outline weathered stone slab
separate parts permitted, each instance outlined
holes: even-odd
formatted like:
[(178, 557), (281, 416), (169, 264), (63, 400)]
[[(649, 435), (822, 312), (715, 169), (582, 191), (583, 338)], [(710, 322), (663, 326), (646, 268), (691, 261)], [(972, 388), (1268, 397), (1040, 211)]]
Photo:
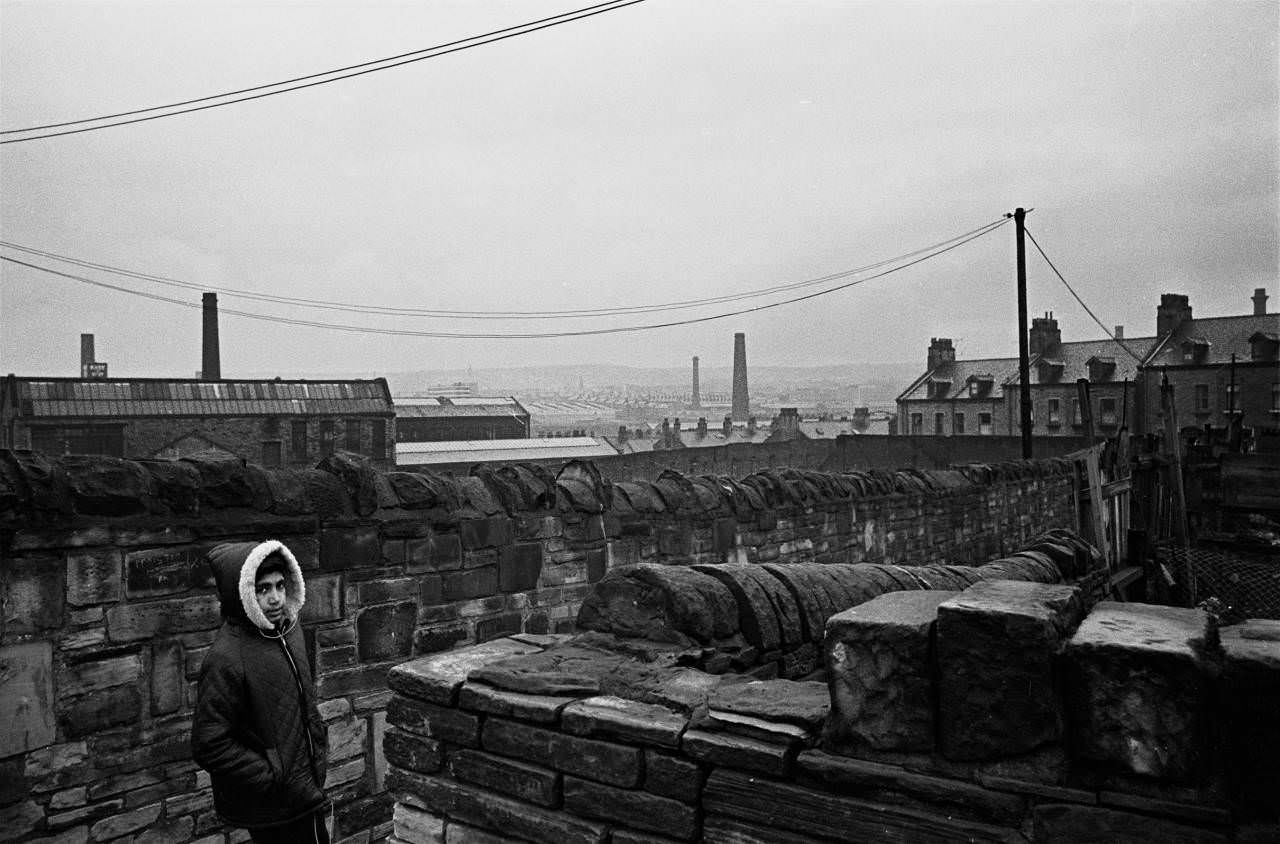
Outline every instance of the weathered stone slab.
[(787, 776), (795, 750), (789, 747), (745, 737), (700, 730), (688, 730), (682, 739), (682, 748), (685, 754), (700, 761), (741, 770), (753, 771), (775, 776)]
[(1138, 604), (1102, 603), (1098, 604), (1066, 646), (1066, 654), (1071, 676), (1070, 708), (1074, 756), (1137, 774), (1181, 781), (1198, 779), (1204, 772), (1209, 750), (1207, 715), (1210, 689), (1206, 651), (1216, 643), (1217, 631), (1211, 619), (1201, 610)]
[[(398, 801), (393, 808), (393, 833), (396, 839), (417, 844), (445, 844), (445, 822), (444, 817)], [(221, 842), (221, 836), (217, 840)]]
[(804, 642), (820, 643), (824, 634), (826, 618), (834, 611), (834, 604), (817, 578), (807, 571), (807, 566), (800, 564), (766, 564), (760, 567), (776, 578), (788, 588), (794, 601), (800, 612), (801, 629)]
[(0, 758), (46, 746), (53, 742), (56, 728), (54, 712), (52, 656), (52, 645), (46, 641), (4, 646), (0, 651), (0, 724), (5, 725), (0, 731)]
[(480, 719), (476, 716), (455, 709), (397, 695), (388, 703), (387, 718), (391, 725), (420, 735), (468, 747), (478, 747)]
[(744, 571), (744, 575), (754, 579), (768, 599), (777, 621), (782, 646), (796, 646), (805, 642), (801, 608), (797, 605), (791, 591), (777, 578), (758, 565), (751, 565)]
[(898, 803), (917, 806), (949, 816), (964, 817), (985, 822), (1015, 825), (1020, 823), (1025, 813), (1027, 801), (1018, 795), (992, 791), (973, 783), (947, 777), (937, 777), (911, 772), (897, 766), (833, 755), (819, 750), (808, 750), (800, 753), (796, 761), (798, 772), (826, 783), (842, 795), (865, 798), (887, 803)]
[(739, 627), (746, 641), (764, 651), (773, 650), (779, 647), (781, 642), (778, 620), (768, 596), (750, 572), (750, 567), (746, 565), (698, 565), (695, 570), (718, 579), (729, 589), (737, 604)]
[(642, 771), (642, 753), (640, 749), (598, 740), (576, 737), (490, 716), (485, 720), (481, 742), (484, 750), (501, 755), (513, 757), (538, 764), (549, 765), (554, 769), (618, 786), (631, 788), (638, 785)]
[(382, 746), (386, 761), (393, 765), (423, 773), (434, 773), (440, 770), (443, 763), (444, 754), (439, 741), (395, 728), (385, 730)]
[(707, 781), (702, 802), (706, 814), (732, 818), (739, 823), (767, 826), (781, 824), (790, 832), (835, 841), (894, 842), (898, 844), (959, 841), (999, 842), (1024, 842), (1024, 838), (1014, 829), (953, 818), (830, 793), (722, 768), (714, 771)]
[(698, 834), (698, 818), (696, 808), (679, 802), (637, 790), (621, 789), (573, 777), (566, 777), (564, 784), (565, 809), (568, 813), (620, 823), (636, 829), (663, 833), (679, 840), (693, 840)]
[(766, 680), (720, 685), (709, 695), (708, 704), (710, 708), (799, 726), (810, 731), (818, 730), (827, 718), (830, 707), (830, 697), (826, 684), (811, 681)]
[(583, 736), (602, 736), (661, 747), (677, 747), (682, 733), (688, 722), (687, 718), (659, 705), (636, 702), (613, 696), (597, 696), (580, 700), (565, 707), (561, 715), (561, 725), (566, 732)]
[(1105, 842), (1117, 844), (1146, 844), (1157, 841), (1167, 844), (1227, 844), (1229, 837), (1221, 832), (1134, 813), (1117, 811), (1096, 807), (1068, 804), (1042, 804), (1035, 808), (1033, 818), (1034, 840), (1039, 844), (1078, 844), (1082, 842)]
[(1078, 590), (1069, 586), (1021, 581), (984, 580), (938, 606), (937, 635), (937, 659), (939, 682), (939, 730), (943, 754), (955, 760), (980, 760), (1018, 754), (1062, 737), (1064, 724), (1060, 682), (1054, 663), (1062, 642), (1079, 621), (1082, 611)]
[[(797, 834), (785, 831), (775, 826), (748, 824), (732, 818), (721, 815), (709, 815), (704, 819), (702, 841), (706, 844), (813, 844), (814, 840), (811, 836)], [(785, 823), (785, 818), (778, 818), (776, 823)]]
[(490, 830), (502, 831), (526, 840), (551, 844), (604, 844), (608, 833), (605, 825), (576, 818), (567, 813), (542, 809), (523, 802), (500, 796), (444, 778), (423, 775), (392, 768), (387, 777), (388, 788), (401, 802)]
[(502, 639), (455, 651), (414, 660), (393, 667), (388, 673), (388, 683), (392, 689), (405, 695), (448, 706), (455, 705), (458, 690), (471, 670), (505, 657), (541, 652), (537, 645)]
[(789, 747), (812, 744), (814, 737), (812, 732), (796, 725), (710, 708), (706, 717), (699, 725), (701, 729), (719, 731), (738, 735), (768, 743), (784, 745)]
[(686, 802), (695, 802), (699, 797), (706, 775), (697, 763), (677, 756), (661, 753), (654, 750), (645, 750), (645, 770), (643, 786), (646, 791)]
[(72, 551), (67, 554), (67, 602), (74, 606), (85, 606), (116, 601), (121, 597), (122, 583), (122, 571), (121, 552), (114, 550), (101, 551)]
[(199, 595), (186, 598), (121, 604), (110, 607), (106, 613), (107, 627), (110, 639), (116, 642), (133, 641), (167, 633), (177, 633), (218, 628), (221, 622), (220, 603), (217, 595)]
[(1280, 719), (1276, 716), (1280, 703), (1280, 621), (1255, 619), (1221, 630), (1221, 644), (1225, 656), (1221, 681), (1223, 713), (1228, 757), (1225, 767), (1240, 805), (1250, 816), (1276, 818), (1280, 815), (1280, 801), (1276, 797), (1276, 785), (1280, 783)]
[(454, 777), (540, 806), (554, 807), (559, 804), (561, 796), (561, 774), (543, 767), (524, 763), (480, 751), (460, 750), (449, 755), (449, 768)]
[(881, 750), (932, 752), (937, 728), (935, 717), (938, 694), (934, 678), (934, 629), (939, 605), (955, 596), (957, 592), (928, 590), (887, 593), (828, 618), (825, 657), (833, 713), (826, 723), (825, 740), (830, 746), (865, 745)]
[(559, 719), (561, 710), (578, 698), (563, 696), (534, 695), (498, 689), (478, 683), (465, 683), (459, 691), (458, 704), (460, 708), (540, 723), (554, 723)]

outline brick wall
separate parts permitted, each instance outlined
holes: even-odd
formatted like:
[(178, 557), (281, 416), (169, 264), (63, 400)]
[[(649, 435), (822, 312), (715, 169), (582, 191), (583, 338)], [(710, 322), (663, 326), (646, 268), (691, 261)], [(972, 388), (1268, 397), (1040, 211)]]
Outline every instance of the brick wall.
[(503, 637), (570, 631), (583, 597), (610, 567), (633, 561), (680, 563), (735, 560), (919, 562), (927, 559), (976, 560), (999, 552), (1036, 532), (1071, 521), (1070, 481), (1061, 462), (970, 467), (964, 473), (916, 471), (828, 474), (790, 470), (711, 480), (678, 475), (607, 485), (591, 464), (570, 464), (555, 477), (535, 466), (502, 467), (459, 478), (380, 470), (339, 453), (312, 469), (267, 470), (235, 460), (132, 461), (81, 456), (50, 460), (31, 452), (0, 452), (0, 724), (0, 839), (127, 840), (147, 829), (158, 840), (241, 841), (244, 834), (224, 831), (213, 814), (207, 778), (189, 759), (188, 740), (196, 674), (220, 620), (201, 555), (219, 541), (278, 538), (295, 550), (309, 583), (305, 623), (329, 737), (329, 790), (335, 804), (335, 839), (362, 843), (389, 835), (392, 811), (382, 754), (389, 698), (387, 671), (413, 657)]

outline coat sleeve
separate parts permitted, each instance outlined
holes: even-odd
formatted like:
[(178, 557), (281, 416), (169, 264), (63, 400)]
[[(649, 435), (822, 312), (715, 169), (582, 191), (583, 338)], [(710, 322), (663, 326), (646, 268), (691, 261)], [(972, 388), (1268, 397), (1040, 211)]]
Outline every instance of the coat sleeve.
[(245, 744), (236, 725), (246, 723), (240, 705), (243, 698), (243, 680), (231, 665), (219, 660), (205, 666), (201, 676), (192, 728), (192, 752), (194, 761), (211, 774), (227, 778), (243, 786), (258, 789), (272, 788), (279, 783), (278, 773), (262, 752)]

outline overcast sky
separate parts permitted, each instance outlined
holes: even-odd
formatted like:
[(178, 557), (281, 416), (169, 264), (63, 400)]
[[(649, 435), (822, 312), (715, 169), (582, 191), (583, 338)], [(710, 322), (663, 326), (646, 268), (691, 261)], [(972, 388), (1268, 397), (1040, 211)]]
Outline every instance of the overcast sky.
[[(1027, 225), (1068, 280), (1107, 325), (1123, 324), (1129, 336), (1151, 335), (1161, 292), (1188, 293), (1197, 316), (1249, 313), (1255, 286), (1278, 296), (1277, 2), (886, 3), (650, 0), (606, 14), (427, 61), (261, 100), (107, 130), (0, 146), (0, 232), (6, 242), (207, 286), (397, 307), (539, 311), (647, 305), (718, 296), (821, 277), (901, 255), (990, 222), (1017, 206), (1034, 207)], [(585, 6), (589, 0), (450, 2), (16, 2), (0, 1), (0, 125), (14, 129), (186, 100), (407, 52)], [(730, 364), (734, 331), (745, 331), (752, 365), (924, 360), (930, 336), (955, 337), (963, 358), (1017, 355), (1014, 232), (1011, 224), (937, 259), (803, 303), (694, 325), (612, 336), (529, 340), (462, 340), (352, 334), (221, 316), (223, 374), (365, 372), (587, 362), (679, 366), (698, 354), (706, 367)], [(200, 312), (5, 264), (0, 267), (0, 373), (77, 375), (79, 333), (92, 332), (113, 376), (190, 376), (200, 365)], [(222, 295), (222, 307), (321, 321), (451, 332), (568, 331), (712, 315), (761, 301), (611, 319), (532, 321), (412, 320), (279, 306)], [(1030, 312), (1055, 311), (1066, 340), (1104, 336), (1028, 244)], [(199, 294), (6, 251), (2, 254), (138, 290), (199, 302)]]

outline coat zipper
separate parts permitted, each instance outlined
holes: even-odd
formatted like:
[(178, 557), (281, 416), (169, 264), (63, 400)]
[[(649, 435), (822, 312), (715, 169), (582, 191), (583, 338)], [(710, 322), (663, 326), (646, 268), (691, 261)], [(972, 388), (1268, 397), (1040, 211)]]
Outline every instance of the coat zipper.
[(311, 736), (309, 720), (306, 704), (306, 698), (296, 663), (288, 649), (285, 637), (281, 635), (279, 639), (283, 651), (290, 664), (299, 696), (300, 707), (302, 711), (304, 731), (307, 739), (308, 748), (311, 760), (311, 766), (314, 774), (316, 761), (314, 744)]

